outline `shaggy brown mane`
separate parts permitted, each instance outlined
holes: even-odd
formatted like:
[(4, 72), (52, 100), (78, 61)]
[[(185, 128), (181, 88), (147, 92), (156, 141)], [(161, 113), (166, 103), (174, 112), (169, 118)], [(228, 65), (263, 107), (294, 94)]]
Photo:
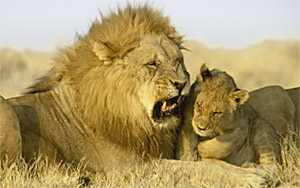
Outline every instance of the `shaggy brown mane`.
[(102, 16), (100, 21), (95, 21), (92, 26), (89, 32), (88, 37), (94, 44), (95, 40), (99, 40), (107, 44), (115, 53), (112, 58), (117, 57), (121, 57), (131, 48), (134, 43), (138, 41), (140, 36), (147, 33), (159, 34), (163, 34), (169, 37), (176, 43), (180, 46), (182, 37), (177, 34), (174, 28), (170, 26), (170, 21), (168, 17), (163, 16), (159, 10), (155, 10), (150, 8), (146, 6), (142, 6), (135, 8), (128, 6), (124, 10), (120, 9), (116, 12), (112, 12), (108, 17)]
[[(96, 57), (93, 51), (94, 44), (96, 41), (100, 41), (108, 46), (111, 50), (109, 56), (111, 59), (116, 58), (121, 58), (130, 50), (134, 48), (139, 39), (140, 36), (146, 34), (164, 34), (174, 42), (181, 48), (182, 38), (176, 31), (174, 27), (170, 26), (170, 22), (169, 17), (164, 16), (160, 11), (150, 8), (146, 5), (135, 7), (129, 5), (124, 9), (119, 8), (117, 12), (111, 12), (109, 16), (100, 15), (100, 20), (95, 20), (86, 36), (78, 36), (73, 46), (61, 51), (58, 57), (54, 59), (56, 63), (53, 69), (45, 76), (41, 78), (34, 84), (26, 90), (25, 94), (31, 94), (50, 90), (55, 87), (65, 74), (65, 66), (71, 66), (77, 63), (77, 59), (81, 57), (90, 55), (87, 60), (92, 56)], [(74, 67), (80, 66), (84, 69), (84, 65), (81, 64)], [(92, 61), (100, 61), (97, 59), (92, 59)]]

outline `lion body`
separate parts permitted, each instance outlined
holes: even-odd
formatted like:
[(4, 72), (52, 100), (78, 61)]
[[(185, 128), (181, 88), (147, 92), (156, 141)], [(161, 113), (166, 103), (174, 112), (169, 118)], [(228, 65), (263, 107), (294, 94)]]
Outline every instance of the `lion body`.
[[(157, 161), (162, 165), (179, 167), (196, 173), (200, 172), (204, 174), (203, 180), (209, 179), (219, 185), (222, 178), (224, 187), (231, 187), (235, 185), (239, 187), (260, 187), (265, 183), (265, 179), (249, 170), (234, 167), (230, 171), (217, 165), (203, 162), (195, 163), (184, 163), (180, 161), (166, 160), (175, 158), (176, 132), (180, 123), (178, 108), (182, 95), (188, 94), (189, 86), (189, 75), (185, 68), (181, 51), (181, 38), (174, 28), (170, 26), (168, 17), (164, 17), (160, 12), (145, 5), (134, 8), (129, 6), (117, 12), (113, 12), (107, 17), (102, 17), (101, 22), (97, 21), (93, 23), (88, 34), (84, 36), (79, 36), (73, 46), (62, 51), (55, 61), (55, 65), (49, 73), (32, 86), (24, 96), (8, 99), (4, 102), (11, 106), (18, 118), (22, 143), (17, 143), (15, 148), (22, 146), (22, 155), (28, 163), (37, 157), (47, 157), (49, 162), (66, 162), (76, 165), (82, 161), (91, 172), (110, 172), (114, 170), (120, 170), (146, 162)], [(6, 144), (6, 140), (0, 140), (2, 143)], [(218, 176), (213, 172), (218, 171)]]
[(291, 130), (294, 134), (292, 135), (292, 139), (296, 144), (299, 149), (300, 147), (300, 87), (296, 88), (294, 88), (288, 89), (286, 90), (293, 102), (295, 107), (294, 120), (294, 126), (292, 130)]

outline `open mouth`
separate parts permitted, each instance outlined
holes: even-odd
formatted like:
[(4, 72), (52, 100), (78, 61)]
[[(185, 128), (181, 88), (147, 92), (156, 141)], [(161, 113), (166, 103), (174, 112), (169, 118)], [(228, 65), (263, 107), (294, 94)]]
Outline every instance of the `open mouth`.
[(183, 100), (183, 96), (181, 95), (170, 99), (159, 101), (155, 104), (152, 115), (154, 120), (159, 121), (161, 121), (168, 117), (174, 116), (179, 117), (179, 105)]

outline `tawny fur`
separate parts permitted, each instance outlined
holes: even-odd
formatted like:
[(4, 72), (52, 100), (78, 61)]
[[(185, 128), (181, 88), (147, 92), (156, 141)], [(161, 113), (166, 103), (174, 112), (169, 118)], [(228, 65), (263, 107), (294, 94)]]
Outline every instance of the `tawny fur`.
[[(184, 117), (193, 117), (193, 124), (195, 130), (208, 128), (204, 131), (207, 135), (200, 137), (194, 135), (188, 137), (184, 135), (191, 135), (192, 119), (190, 118), (185, 121), (181, 132), (179, 143), (183, 145), (182, 154), (178, 156), (186, 160), (196, 159), (193, 151), (197, 148), (201, 157), (221, 159), (240, 166), (246, 162), (264, 163), (273, 163), (280, 162), (280, 152), (279, 148), (280, 138), (277, 133), (281, 136), (285, 136), (288, 128), (293, 127), (295, 106), (286, 91), (278, 86), (267, 87), (256, 91), (250, 94), (250, 101), (244, 104), (236, 105), (232, 101), (228, 100), (231, 94), (238, 91), (233, 79), (227, 73), (216, 70), (208, 72), (209, 76), (199, 74), (198, 79), (192, 86), (192, 88), (198, 88), (197, 92), (192, 90), (188, 99), (194, 98), (190, 105), (185, 107), (185, 112), (190, 113)], [(252, 104), (259, 109), (258, 113), (251, 105)], [(215, 117), (209, 117), (215, 112)], [(276, 97), (276, 102), (273, 101)], [(194, 111), (188, 110), (193, 109)]]
[(20, 129), (18, 119), (16, 114), (13, 109), (5, 99), (1, 96), (0, 97), (0, 161), (4, 161), (6, 158), (9, 165), (16, 161), (20, 159), (21, 155), (21, 140)]

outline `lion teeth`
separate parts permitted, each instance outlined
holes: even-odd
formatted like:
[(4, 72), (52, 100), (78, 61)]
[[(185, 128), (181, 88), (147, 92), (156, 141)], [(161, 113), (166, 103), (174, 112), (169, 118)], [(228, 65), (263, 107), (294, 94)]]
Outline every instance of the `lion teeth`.
[(164, 102), (161, 109), (163, 112), (167, 111), (167, 102), (165, 100)]
[(171, 108), (174, 109), (175, 109), (177, 105), (178, 104), (174, 103)]

